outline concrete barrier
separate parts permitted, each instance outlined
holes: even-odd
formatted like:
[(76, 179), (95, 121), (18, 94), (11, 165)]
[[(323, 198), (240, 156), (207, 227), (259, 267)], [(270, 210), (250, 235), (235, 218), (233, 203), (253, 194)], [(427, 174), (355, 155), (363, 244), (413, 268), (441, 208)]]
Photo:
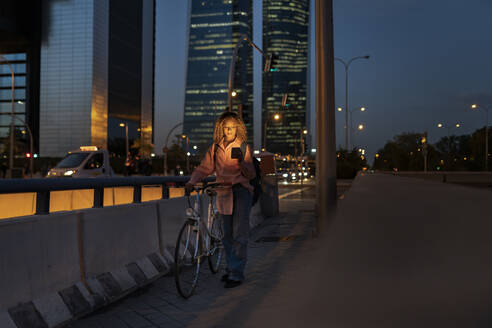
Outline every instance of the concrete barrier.
[(156, 206), (154, 202), (123, 205), (99, 209), (91, 209), (83, 210), (83, 222), (82, 226), (84, 259), (87, 277), (92, 277), (104, 272), (108, 272), (144, 257), (149, 254), (159, 251), (158, 243), (157, 214)]
[(34, 216), (2, 220), (0, 222), (0, 309), (5, 309), (20, 303), (32, 300), (62, 289), (75, 283), (80, 280), (79, 259), (77, 240), (77, 219), (74, 213), (57, 213), (46, 216)]

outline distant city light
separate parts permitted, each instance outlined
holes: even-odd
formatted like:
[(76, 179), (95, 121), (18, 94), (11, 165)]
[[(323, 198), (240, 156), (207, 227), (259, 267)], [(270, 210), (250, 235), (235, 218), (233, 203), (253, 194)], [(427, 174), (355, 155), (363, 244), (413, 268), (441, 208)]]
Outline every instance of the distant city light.
[(155, 157), (157, 155), (155, 153), (151, 153), (151, 157)]
[(192, 154), (189, 152), (187, 152), (187, 156), (190, 156)]
[(312, 149), (311, 150), (312, 153), (316, 153), (316, 149), (314, 148)]
[(236, 91), (232, 91), (231, 94), (232, 97), (234, 97), (238, 94), (237, 93)]
[(197, 150), (198, 148), (195, 144), (193, 147), (194, 150)]
[(340, 113), (343, 109), (341, 107), (338, 107), (337, 109)]
[(254, 150), (254, 154), (257, 155), (261, 152), (258, 150)]
[(125, 127), (125, 124), (124, 123), (120, 123), (119, 126), (121, 127)]

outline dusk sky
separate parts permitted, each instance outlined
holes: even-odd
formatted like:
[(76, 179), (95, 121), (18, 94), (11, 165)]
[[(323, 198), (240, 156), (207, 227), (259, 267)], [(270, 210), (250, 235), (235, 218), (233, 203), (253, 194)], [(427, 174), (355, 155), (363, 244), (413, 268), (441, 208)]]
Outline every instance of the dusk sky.
[[(347, 60), (355, 56), (370, 55), (370, 60), (357, 60), (350, 65), (349, 76), (349, 105), (351, 109), (362, 106), (367, 108), (366, 113), (354, 112), (354, 124), (363, 123), (366, 127), (365, 131), (355, 133), (354, 146), (360, 146), (367, 149), (369, 158), (390, 139), (403, 132), (428, 132), (429, 142), (433, 143), (448, 133), (448, 129), (437, 129), (437, 123), (453, 125), (459, 122), (463, 127), (450, 129), (452, 134), (468, 134), (485, 125), (485, 112), (471, 111), (469, 105), (474, 102), (492, 105), (492, 22), (490, 18), (492, 11), (492, 0), (371, 0), (334, 0), (334, 20), (335, 56)], [(156, 151), (160, 153), (166, 136), (172, 127), (183, 120), (184, 90), (185, 86), (188, 1), (157, 0), (156, 83), (155, 108), (156, 112), (155, 137)], [(255, 53), (255, 145), (259, 144), (261, 96), (261, 58)], [(342, 63), (335, 62), (336, 107), (345, 107), (345, 73)], [(254, 0), (254, 42), (261, 46), (261, 0)], [(336, 112), (337, 146), (345, 144), (344, 124), (346, 114)], [(314, 88), (315, 68), (313, 64), (311, 78), (311, 104), (312, 130), (314, 126)], [(314, 64), (314, 45), (311, 44), (311, 63)], [(312, 23), (311, 36), (314, 31)]]

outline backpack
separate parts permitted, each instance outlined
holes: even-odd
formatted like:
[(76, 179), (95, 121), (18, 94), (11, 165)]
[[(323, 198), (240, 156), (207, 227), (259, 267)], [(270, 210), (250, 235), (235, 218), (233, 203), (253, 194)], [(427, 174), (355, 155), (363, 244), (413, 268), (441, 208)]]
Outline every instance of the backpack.
[[(262, 192), (261, 173), (260, 163), (256, 157), (252, 156), (252, 159), (255, 170), (255, 177), (249, 181), (250, 183), (253, 187), (254, 188), (252, 200), (252, 206), (256, 204)], [(243, 154), (244, 156), (246, 153), (246, 149), (247, 145), (244, 141), (240, 147)], [(216, 143), (214, 146), (214, 166), (215, 164), (216, 154), (218, 146)]]

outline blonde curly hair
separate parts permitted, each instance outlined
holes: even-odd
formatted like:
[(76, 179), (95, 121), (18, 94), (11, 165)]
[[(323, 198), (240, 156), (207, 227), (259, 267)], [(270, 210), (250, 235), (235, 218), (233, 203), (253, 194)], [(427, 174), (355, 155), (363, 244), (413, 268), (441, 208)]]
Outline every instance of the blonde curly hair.
[(233, 112), (224, 112), (217, 120), (215, 124), (214, 133), (213, 139), (215, 144), (219, 144), (222, 140), (224, 136), (223, 127), (226, 121), (230, 120), (234, 121), (237, 126), (236, 138), (239, 138), (240, 141), (247, 142), (247, 133), (245, 125), (243, 121), (239, 116), (239, 115)]

